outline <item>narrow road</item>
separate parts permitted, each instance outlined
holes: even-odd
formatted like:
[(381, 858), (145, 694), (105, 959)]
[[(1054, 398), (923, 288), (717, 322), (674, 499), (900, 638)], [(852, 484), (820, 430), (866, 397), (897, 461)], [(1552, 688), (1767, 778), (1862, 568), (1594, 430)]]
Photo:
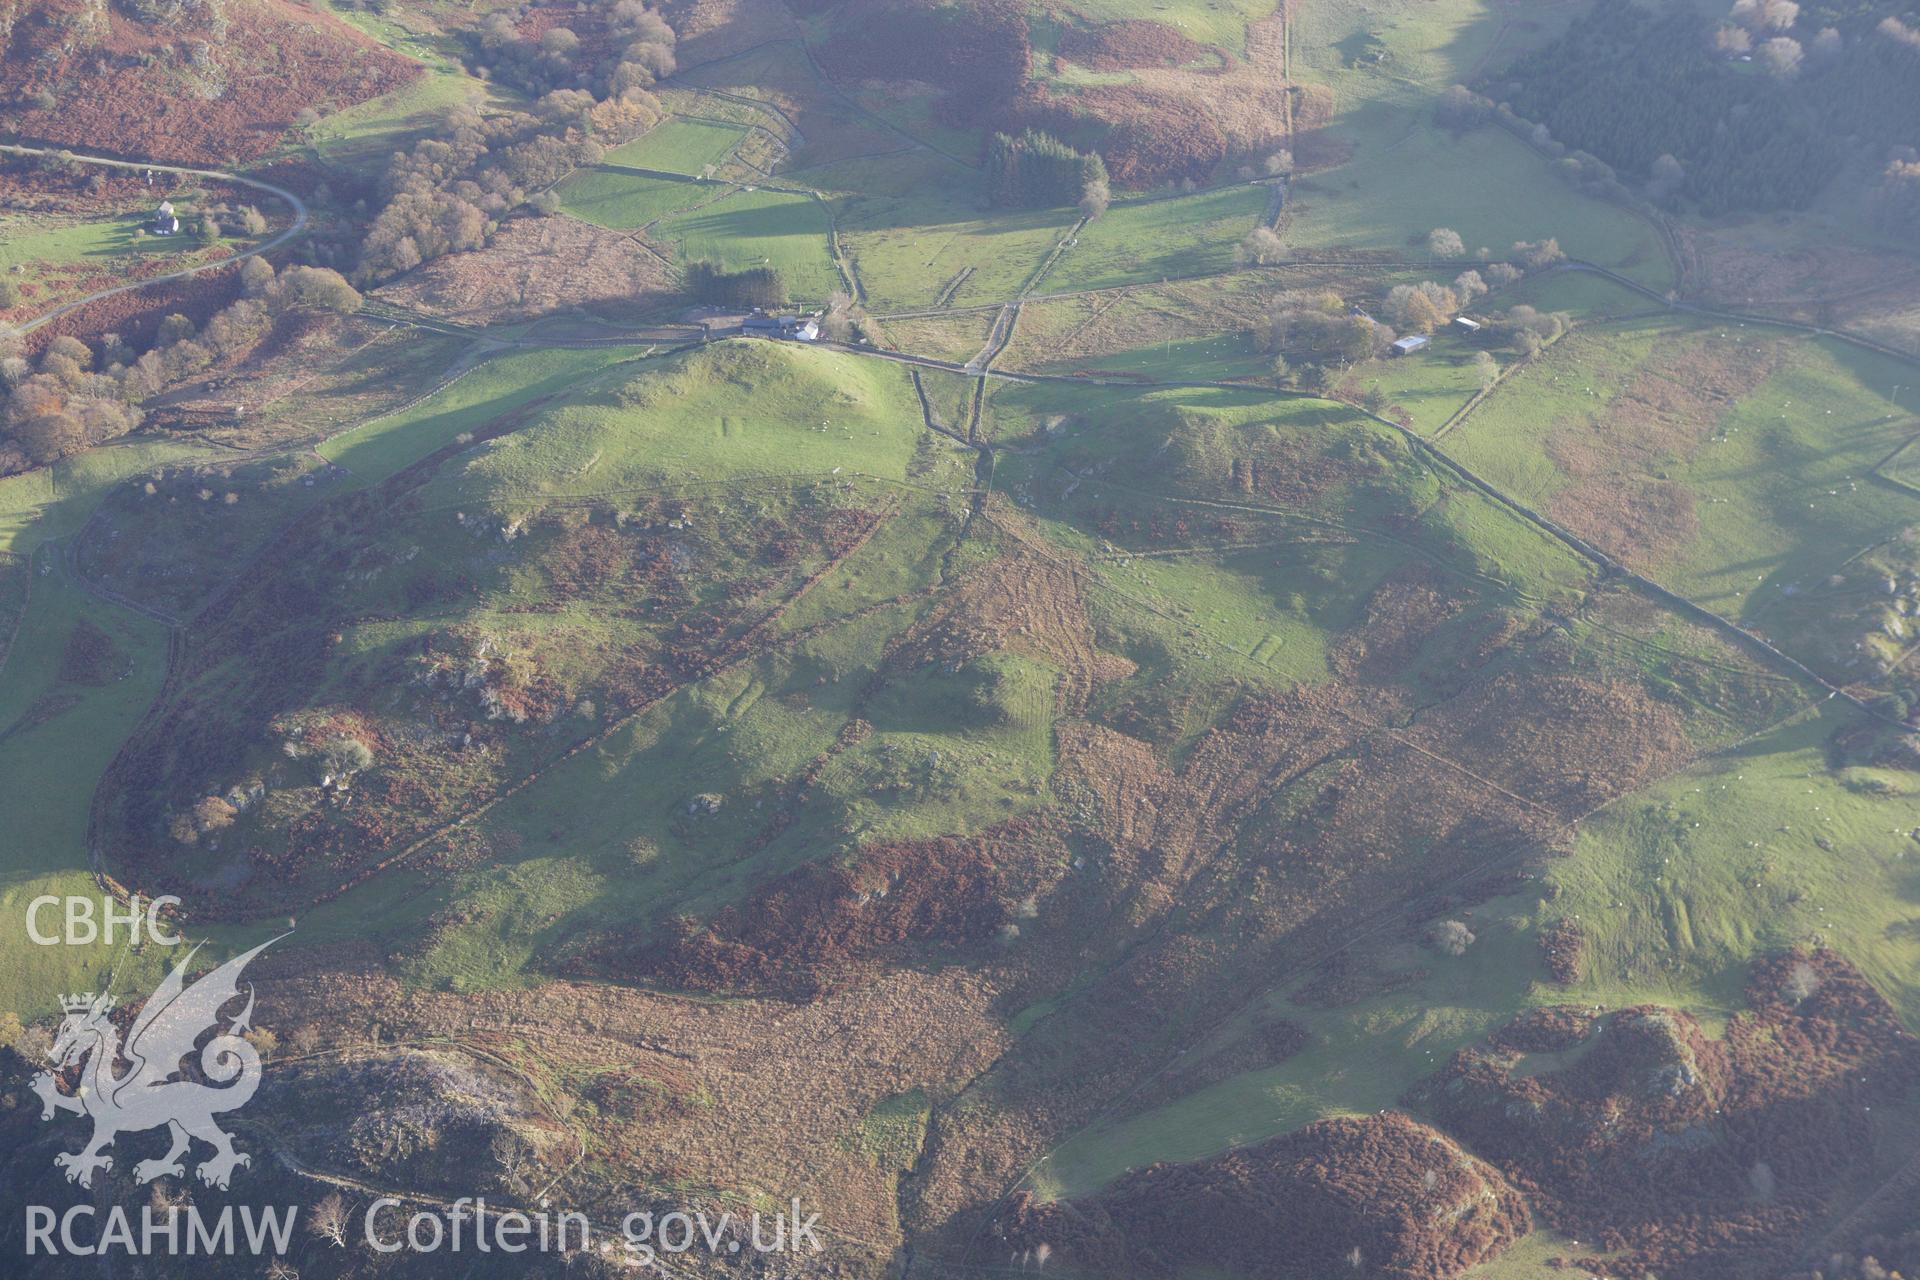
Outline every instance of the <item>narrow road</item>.
[(94, 292), (51, 309), (15, 328), (16, 333), (25, 333), (98, 300), (172, 280), (187, 278), (228, 268), (243, 259), (268, 252), (304, 232), (310, 220), (307, 206), (297, 195), (281, 186), (227, 172), (96, 157), (55, 149), (0, 144), (0, 153), (22, 156), (67, 156), (77, 163), (202, 177), (261, 190), (286, 203), (295, 216), (289, 227), (258, 246), (209, 263)]

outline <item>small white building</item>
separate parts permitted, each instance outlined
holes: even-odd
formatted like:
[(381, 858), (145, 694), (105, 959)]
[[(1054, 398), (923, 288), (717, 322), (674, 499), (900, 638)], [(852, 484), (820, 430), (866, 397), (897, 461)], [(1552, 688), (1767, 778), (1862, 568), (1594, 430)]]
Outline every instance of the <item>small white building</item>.
[(1482, 323), (1465, 316), (1457, 316), (1452, 322), (1452, 327), (1457, 331), (1465, 334), (1472, 335), (1480, 333), (1484, 327)]
[(1391, 345), (1390, 354), (1395, 357), (1405, 356), (1421, 350), (1429, 344), (1430, 340), (1426, 335), (1416, 335), (1407, 336), (1396, 341)]

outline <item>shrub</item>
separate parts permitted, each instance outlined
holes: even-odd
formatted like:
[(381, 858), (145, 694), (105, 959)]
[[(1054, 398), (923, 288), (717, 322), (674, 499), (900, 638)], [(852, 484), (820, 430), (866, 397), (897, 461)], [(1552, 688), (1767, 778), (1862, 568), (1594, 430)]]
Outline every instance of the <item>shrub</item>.
[(1285, 257), (1286, 247), (1280, 235), (1271, 228), (1262, 226), (1254, 229), (1243, 239), (1237, 251), (1237, 258), (1244, 264), (1263, 266), (1279, 261)]
[(320, 751), (319, 760), (324, 772), (323, 784), (349, 779), (355, 774), (372, 766), (374, 759), (372, 749), (364, 742), (351, 736), (341, 736), (330, 741)]
[(1427, 942), (1436, 950), (1446, 955), (1462, 956), (1476, 940), (1475, 935), (1463, 922), (1452, 920), (1436, 922), (1427, 932)]

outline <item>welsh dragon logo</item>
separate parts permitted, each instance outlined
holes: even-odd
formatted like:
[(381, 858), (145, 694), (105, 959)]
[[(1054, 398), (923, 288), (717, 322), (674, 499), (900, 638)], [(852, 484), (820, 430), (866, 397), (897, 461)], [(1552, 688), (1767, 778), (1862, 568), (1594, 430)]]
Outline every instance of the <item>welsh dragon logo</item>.
[[(245, 1007), (198, 1052), (200, 1072), (212, 1085), (183, 1077), (183, 1064), (204, 1032), (218, 1028), (221, 1009), (240, 996), (241, 971), (274, 939), (240, 955), (188, 985), (183, 976), (199, 946), (194, 947), (156, 988), (130, 1026), (124, 1044), (108, 1016), (115, 1002), (109, 994), (62, 996), (64, 1019), (48, 1057), (64, 1071), (86, 1062), (76, 1094), (63, 1093), (54, 1074), (39, 1072), (31, 1085), (43, 1102), (43, 1121), (62, 1111), (88, 1116), (95, 1122), (91, 1139), (80, 1152), (58, 1154), (54, 1160), (70, 1181), (89, 1188), (96, 1170), (113, 1168), (107, 1150), (119, 1134), (168, 1127), (172, 1145), (162, 1158), (141, 1160), (133, 1167), (137, 1182), (145, 1184), (163, 1175), (184, 1176), (182, 1159), (194, 1138), (214, 1148), (214, 1155), (198, 1164), (197, 1175), (209, 1186), (227, 1188), (234, 1168), (251, 1164), (213, 1117), (243, 1107), (257, 1090), (262, 1066), (256, 1049), (239, 1034), (249, 1028), (254, 1002), (250, 984)], [(113, 1074), (117, 1060), (130, 1064), (124, 1074)]]

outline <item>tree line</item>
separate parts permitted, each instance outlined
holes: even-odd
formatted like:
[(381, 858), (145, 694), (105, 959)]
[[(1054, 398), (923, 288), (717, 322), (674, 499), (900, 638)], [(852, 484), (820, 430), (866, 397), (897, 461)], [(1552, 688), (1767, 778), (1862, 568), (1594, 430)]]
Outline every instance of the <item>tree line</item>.
[(647, 88), (676, 71), (676, 33), (663, 17), (640, 0), (613, 0), (586, 10), (587, 37), (566, 26), (551, 27), (533, 38), (523, 37), (509, 12), (492, 13), (468, 39), (467, 65), (477, 75), (502, 81), (534, 99), (558, 89), (584, 90), (598, 99), (616, 98), (630, 90)]
[(533, 111), (485, 115), (467, 106), (452, 112), (436, 133), (392, 157), (380, 184), (381, 206), (363, 239), (355, 279), (376, 284), (445, 254), (483, 247), (504, 218), (521, 207), (548, 214), (558, 206), (549, 189), (575, 168), (600, 162), (606, 147), (621, 144), (655, 126), (664, 113), (648, 86), (674, 70), (675, 33), (662, 17), (639, 0), (617, 0), (592, 13), (607, 35), (602, 54), (593, 55), (570, 28), (552, 27), (534, 41), (522, 40), (508, 15), (493, 14), (475, 38), (476, 67), (538, 96)]
[[(1401, 334), (1431, 334), (1449, 323), (1477, 300), (1520, 281), (1528, 272), (1547, 268), (1565, 259), (1555, 239), (1515, 243), (1506, 258), (1495, 258), (1482, 249), (1450, 281), (1434, 280), (1395, 284), (1367, 310), (1327, 288), (1282, 291), (1251, 332), (1256, 346), (1271, 358), (1269, 373), (1280, 384), (1318, 393), (1333, 387), (1344, 369), (1383, 356)], [(1568, 330), (1568, 317), (1520, 305), (1486, 318), (1479, 340), (1487, 348), (1500, 348), (1522, 357), (1532, 355)], [(1254, 265), (1278, 260), (1279, 238), (1269, 230), (1259, 229), (1243, 244), (1242, 259)], [(1436, 258), (1466, 258), (1462, 237), (1448, 228), (1434, 228), (1426, 242)], [(1476, 361), (1484, 385), (1499, 371), (1490, 349), (1481, 350)]]
[[(1486, 93), (1541, 130), (1536, 142), (1574, 152), (1569, 177), (1604, 184), (1618, 171), (1645, 178), (1650, 196), (1716, 216), (1738, 210), (1804, 209), (1864, 149), (1875, 173), (1885, 166), (1890, 148), (1920, 142), (1920, 48), (1899, 38), (1904, 26), (1892, 13), (1855, 13), (1845, 20), (1786, 0), (1738, 0), (1718, 22), (1706, 21), (1694, 9), (1644, 9), (1628, 0), (1602, 0), (1555, 41), (1517, 61)], [(1440, 107), (1443, 120), (1471, 125), (1476, 103), (1451, 92)]]
[(184, 315), (170, 315), (159, 324), (152, 345), (142, 353), (117, 334), (105, 334), (93, 346), (67, 334), (53, 338), (33, 361), (18, 334), (0, 340), (0, 475), (46, 464), (127, 434), (143, 421), (140, 403), (168, 386), (254, 348), (285, 314), (326, 312), (349, 314), (360, 308), (362, 298), (340, 274), (330, 269), (296, 266), (278, 273), (263, 257), (245, 259), (239, 273), (241, 297), (199, 327)]

